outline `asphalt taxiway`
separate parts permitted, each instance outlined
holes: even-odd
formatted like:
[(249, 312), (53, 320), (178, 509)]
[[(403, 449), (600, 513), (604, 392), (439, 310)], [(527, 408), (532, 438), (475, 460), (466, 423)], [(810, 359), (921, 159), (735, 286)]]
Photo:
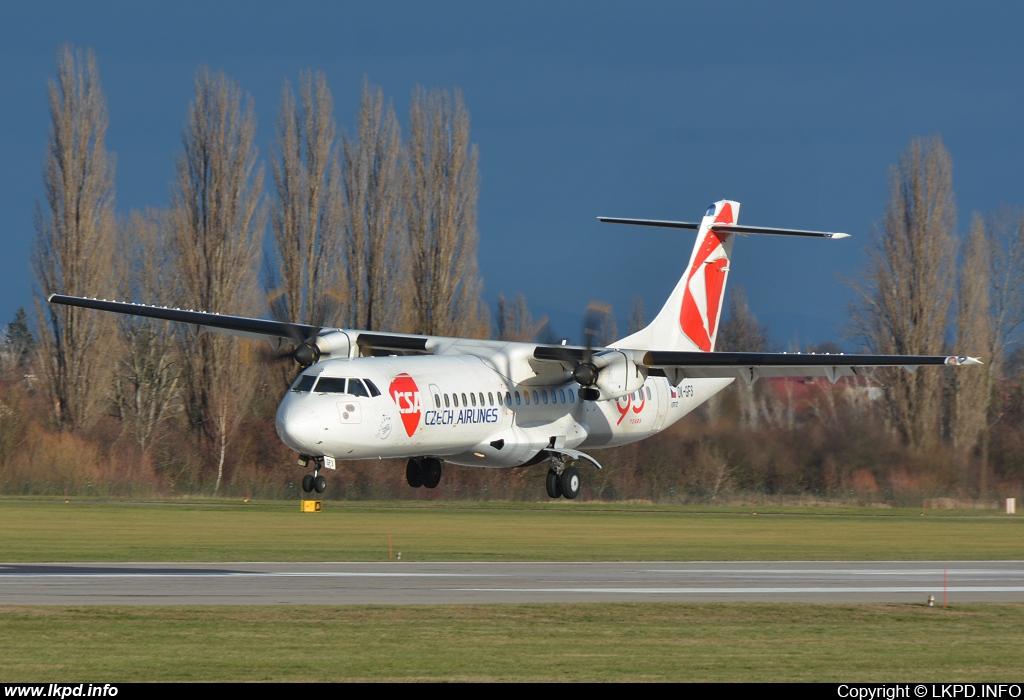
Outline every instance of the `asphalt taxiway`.
[(1024, 561), (976, 562), (679, 562), (431, 563), (396, 561), (379, 563), (54, 563), (0, 564), (0, 605), (129, 605), (424, 604), (555, 603), (627, 601), (816, 602), (924, 602), (932, 595), (940, 605), (944, 596), (951, 602), (993, 602), (1024, 601)]

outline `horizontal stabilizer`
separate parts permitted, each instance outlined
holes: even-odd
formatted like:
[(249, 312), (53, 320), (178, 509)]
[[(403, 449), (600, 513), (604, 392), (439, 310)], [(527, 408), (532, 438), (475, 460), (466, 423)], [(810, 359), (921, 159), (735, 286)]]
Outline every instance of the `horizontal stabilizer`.
[(599, 222), (655, 227), (676, 228), (680, 229), (697, 230), (701, 227), (699, 223), (658, 220), (624, 218), (598, 217)]
[(749, 226), (716, 224), (711, 227), (713, 231), (723, 233), (736, 233), (744, 235), (750, 234), (765, 235), (774, 235), (808, 237), (839, 239), (849, 237), (849, 234), (838, 232), (824, 232), (804, 230)]
[[(838, 239), (850, 237), (848, 233), (834, 232), (825, 232), (795, 229), (791, 229), (751, 226), (745, 226), (730, 224), (712, 224), (711, 230), (721, 233), (735, 233), (745, 235), (753, 234), (760, 235), (774, 235)], [(656, 227), (698, 230), (701, 225), (697, 223), (660, 220), (602, 217), (597, 217), (600, 222)]]

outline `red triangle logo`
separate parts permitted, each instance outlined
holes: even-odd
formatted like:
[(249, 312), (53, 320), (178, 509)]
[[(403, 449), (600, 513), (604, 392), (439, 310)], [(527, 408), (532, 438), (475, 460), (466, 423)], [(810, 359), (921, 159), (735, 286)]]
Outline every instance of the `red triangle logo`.
[(389, 387), (389, 392), (398, 407), (402, 421), (408, 436), (413, 436), (419, 424), (421, 415), (419, 390), (417, 385), (409, 374), (404, 373), (397, 376), (391, 383)]

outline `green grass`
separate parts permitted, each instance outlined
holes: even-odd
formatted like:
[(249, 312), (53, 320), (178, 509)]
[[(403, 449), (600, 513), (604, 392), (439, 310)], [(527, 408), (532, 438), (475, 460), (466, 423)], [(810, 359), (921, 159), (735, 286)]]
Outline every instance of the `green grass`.
[(223, 502), (114, 503), (41, 500), (0, 500), (0, 562), (59, 561), (379, 561), (388, 559), (388, 536), (406, 561), (534, 561), (862, 560), (1024, 559), (1024, 518), (974, 513), (931, 512), (923, 517), (917, 509), (759, 508), (756, 518), (749, 508), (662, 507), (554, 502), (548, 504), (378, 503), (325, 502), (323, 513), (300, 514), (297, 503), (246, 504)]
[(966, 605), (944, 610), (916, 605), (692, 604), (648, 604), (344, 607), (0, 607), (0, 676), (5, 681), (119, 682), (134, 681), (337, 681), (341, 680), (568, 681), (1019, 681), (1024, 653), (1024, 604)]
[[(945, 610), (914, 605), (695, 604), (689, 603), (552, 605), (181, 607), (0, 607), (0, 678), (7, 682), (48, 680), (101, 682), (162, 680), (209, 681), (316, 680), (751, 681), (1018, 680), (1024, 651), (1024, 604), (965, 605)], [(842, 560), (1024, 559), (1024, 519), (990, 513), (846, 508), (757, 508), (692, 508), (551, 502), (546, 504), (402, 503), (326, 503), (322, 514), (301, 514), (296, 503), (188, 502), (142, 503), (0, 499), (0, 562), (52, 561), (380, 561), (388, 558), (388, 535), (405, 561), (685, 560)]]

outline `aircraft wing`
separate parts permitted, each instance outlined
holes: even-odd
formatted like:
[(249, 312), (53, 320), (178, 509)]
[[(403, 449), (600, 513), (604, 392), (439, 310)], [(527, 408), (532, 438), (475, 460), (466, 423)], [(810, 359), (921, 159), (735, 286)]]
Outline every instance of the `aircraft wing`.
[(196, 334), (201, 329), (227, 334), (271, 340), (279, 339), (293, 343), (300, 343), (318, 333), (322, 329), (317, 326), (282, 322), (175, 308), (105, 300), (56, 294), (51, 294), (48, 298), (49, 303), (66, 305), (177, 322), (185, 324)]
[(912, 370), (920, 366), (936, 365), (953, 366), (983, 364), (976, 358), (961, 356), (775, 353), (661, 351), (648, 351), (620, 348), (595, 348), (591, 350), (578, 346), (537, 345), (534, 350), (534, 360), (559, 362), (568, 370), (591, 354), (596, 357), (608, 352), (620, 352), (630, 357), (633, 362), (653, 374), (664, 374), (675, 383), (687, 378), (740, 378), (750, 383), (762, 377), (827, 377), (833, 382), (843, 376), (862, 376), (876, 367), (901, 367)]
[[(640, 364), (652, 370), (661, 370), (677, 382), (685, 378), (740, 378), (750, 383), (761, 377), (826, 377), (833, 382), (844, 376), (861, 376), (875, 367), (901, 367), (912, 370), (920, 366), (936, 365), (951, 366), (983, 364), (976, 358), (964, 356), (833, 354), (721, 352), (647, 351), (642, 354)], [(635, 357), (642, 351), (632, 351)]]
[[(333, 329), (310, 325), (228, 315), (199, 311), (56, 294), (51, 294), (48, 298), (49, 303), (66, 305), (158, 319), (186, 324), (192, 333), (196, 334), (203, 330), (220, 333), (267, 340), (277, 349), (288, 343), (297, 345), (319, 334)], [(426, 337), (396, 334), (356, 332), (355, 341), (365, 353), (398, 351), (422, 353), (428, 352)]]

